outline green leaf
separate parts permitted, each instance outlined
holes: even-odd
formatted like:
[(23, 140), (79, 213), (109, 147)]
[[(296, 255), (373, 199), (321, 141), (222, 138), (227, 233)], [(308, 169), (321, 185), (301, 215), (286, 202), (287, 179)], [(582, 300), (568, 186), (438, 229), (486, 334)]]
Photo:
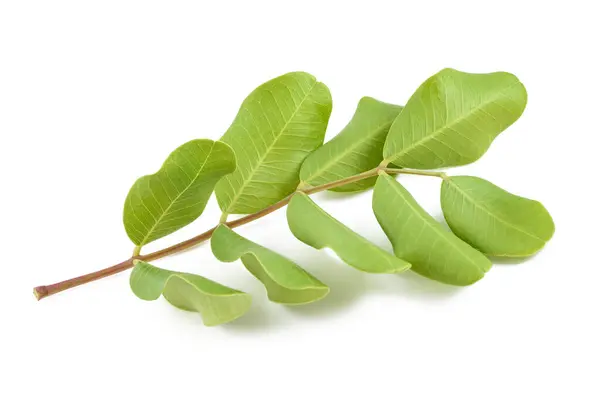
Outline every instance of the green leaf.
[(240, 258), (247, 269), (258, 279), (262, 282), (266, 289), (270, 300), (274, 302), (286, 304), (302, 304), (316, 301), (327, 295), (329, 291), (328, 287), (290, 260), (239, 235), (226, 226), (222, 224), (214, 231), (211, 241), (211, 248), (216, 258), (224, 262), (232, 262)]
[(531, 255), (540, 250), (553, 235), (555, 227), (551, 216), (542, 204), (536, 201), (514, 195), (483, 179), (469, 176), (446, 177), (442, 183), (441, 202), (444, 216), (450, 227), (455, 234), (476, 248), (489, 255), (511, 257), (523, 257)]
[(395, 255), (412, 263), (412, 270), (429, 278), (453, 285), (468, 285), (480, 280), (491, 267), (491, 262), (482, 254), (445, 229), (421, 207), (405, 188), (388, 175), (383, 174), (378, 177), (373, 196), (373, 209), (379, 223), (392, 243)]
[[(330, 141), (321, 146), (308, 156), (302, 165), (300, 172), (300, 178), (303, 183), (315, 186), (351, 176), (373, 169), (381, 163), (383, 147), (389, 128), (403, 107), (382, 102), (370, 97), (364, 97), (360, 100), (354, 115), (346, 127)], [(331, 190), (342, 192), (360, 191), (375, 185), (376, 177), (345, 185)]]
[(146, 262), (136, 261), (130, 277), (130, 286), (134, 294), (142, 300), (156, 300), (162, 294), (169, 303), (178, 308), (188, 311), (194, 311), (200, 313), (205, 326), (213, 326), (229, 322), (240, 317), (249, 309), (251, 302), (250, 295), (227, 287), (198, 275), (170, 271), (158, 268)]
[(244, 101), (234, 121), (221, 140), (231, 146), (235, 151), (238, 167), (235, 172), (218, 183), (216, 190), (217, 198), (221, 209), (224, 213), (245, 214), (256, 212), (284, 198), (295, 190), (299, 182), (299, 170), (306, 156), (323, 143), (324, 136), (332, 107), (331, 97), (328, 88), (309, 74), (302, 72), (294, 72), (279, 77), (265, 83), (253, 91)]
[(478, 159), (485, 153), (496, 136), (517, 120), (524, 110), (527, 100), (526, 89), (514, 75), (504, 72), (484, 74), (470, 74), (451, 69), (444, 69), (427, 80), (417, 89), (391, 127), (385, 144), (383, 153), (385, 160), (405, 168), (430, 169), (468, 164)]
[(379, 248), (332, 217), (311, 200), (306, 194), (298, 192), (292, 198), (287, 209), (287, 218), (290, 229), (296, 238), (310, 246), (318, 249), (331, 248), (343, 261), (361, 271), (372, 273), (395, 273), (402, 272), (410, 268), (410, 264)]
[(201, 215), (212, 192), (219, 179), (235, 170), (235, 157), (231, 148), (222, 142), (200, 139), (185, 143), (170, 154), (159, 171), (154, 174), (141, 177), (134, 183), (127, 196), (124, 207), (123, 220), (127, 234), (135, 245), (142, 246), (167, 235), (191, 223)]

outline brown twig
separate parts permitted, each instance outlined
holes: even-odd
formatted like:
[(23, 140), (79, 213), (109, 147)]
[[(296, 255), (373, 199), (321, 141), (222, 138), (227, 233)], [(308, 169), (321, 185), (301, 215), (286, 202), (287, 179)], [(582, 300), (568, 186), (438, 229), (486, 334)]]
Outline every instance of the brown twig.
[[(146, 261), (152, 261), (190, 248), (210, 239), (216, 227), (182, 242), (158, 251), (144, 255), (135, 256), (112, 266), (98, 271), (46, 286), (38, 286), (33, 289), (34, 295), (38, 300), (74, 287), (122, 272), (131, 268), (135, 259)], [(368, 178), (376, 175), (381, 170), (388, 170), (382, 167), (380, 167), (346, 178), (314, 187), (307, 187), (297, 190), (307, 194), (311, 194), (341, 186)], [(290, 195), (276, 203), (262, 210), (257, 212), (226, 223), (229, 228), (235, 228), (258, 219), (271, 213), (283, 207), (288, 204), (293, 194)], [(390, 170), (389, 173), (403, 173), (403, 170)]]

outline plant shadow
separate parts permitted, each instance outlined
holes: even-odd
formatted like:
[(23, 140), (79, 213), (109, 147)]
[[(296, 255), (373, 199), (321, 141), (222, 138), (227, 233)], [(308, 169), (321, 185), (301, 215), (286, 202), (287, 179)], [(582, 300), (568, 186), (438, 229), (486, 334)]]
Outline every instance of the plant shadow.
[(407, 271), (406, 273), (400, 274), (397, 277), (401, 282), (398, 288), (402, 295), (408, 298), (414, 298), (423, 301), (443, 301), (457, 294), (464, 288), (459, 286), (455, 286), (438, 282), (422, 276), (413, 271)]
[(366, 274), (356, 270), (341, 261), (335, 257), (331, 256), (325, 252), (316, 252), (317, 254), (310, 260), (304, 259), (301, 265), (306, 266), (320, 280), (329, 286), (330, 290), (329, 294), (324, 298), (316, 302), (308, 304), (295, 306), (287, 306), (286, 311), (298, 316), (312, 316), (327, 315), (341, 311), (350, 307), (367, 291), (367, 278)]
[(316, 302), (302, 305), (281, 305), (269, 301), (263, 288), (257, 290), (247, 291), (253, 295), (253, 303), (251, 308), (243, 317), (222, 326), (226, 331), (235, 332), (242, 332), (261, 331), (283, 327), (286, 323), (287, 316), (299, 317), (323, 316), (338, 312), (348, 308), (361, 297), (367, 289), (367, 275), (350, 267), (337, 258), (329, 255), (324, 251), (308, 251), (303, 258), (294, 260), (318, 279), (329, 286), (330, 290), (327, 296)]
[[(368, 296), (396, 296), (410, 301), (433, 302), (443, 301), (459, 293), (462, 288), (441, 283), (424, 277), (412, 271), (396, 274), (371, 274), (360, 271), (348, 265), (337, 257), (333, 251), (327, 249), (304, 252), (301, 257), (294, 259), (297, 263), (328, 286), (331, 290), (327, 296), (317, 302), (301, 305), (281, 305), (269, 301), (263, 288), (259, 283), (248, 292), (253, 295), (253, 307), (242, 317), (221, 327), (228, 332), (247, 332), (281, 328), (288, 324), (288, 317), (297, 318), (324, 318), (350, 309)], [(389, 242), (381, 243), (384, 248), (391, 247)]]
[(221, 328), (227, 331), (234, 332), (240, 332), (263, 331), (270, 328), (272, 329), (283, 325), (283, 321), (279, 318), (276, 317), (270, 308), (277, 305), (273, 303), (269, 303), (268, 300), (254, 301), (258, 296), (253, 296), (253, 302), (248, 312), (238, 319), (229, 323), (222, 325)]
[(327, 316), (348, 309), (367, 296), (373, 295), (396, 296), (415, 299), (422, 301), (436, 301), (445, 299), (458, 293), (461, 288), (444, 284), (428, 279), (410, 271), (394, 275), (386, 274), (369, 274), (355, 269), (349, 266), (335, 256), (329, 254), (325, 251), (321, 251), (309, 261), (305, 261), (303, 265), (309, 266), (315, 270), (315, 275), (329, 285), (331, 290), (328, 296), (317, 302), (301, 306), (288, 306), (287, 310), (294, 315), (309, 318)]

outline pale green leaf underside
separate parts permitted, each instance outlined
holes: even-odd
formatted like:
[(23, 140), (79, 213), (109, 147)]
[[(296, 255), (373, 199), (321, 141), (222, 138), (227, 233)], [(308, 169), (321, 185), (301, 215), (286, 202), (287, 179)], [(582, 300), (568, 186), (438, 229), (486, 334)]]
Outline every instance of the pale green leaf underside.
[(278, 201), (293, 192), (299, 183), (299, 169), (305, 157), (323, 143), (324, 136), (332, 107), (331, 97), (328, 88), (309, 74), (300, 72), (286, 74), (267, 82), (256, 89), (245, 99), (234, 121), (221, 140), (231, 146), (235, 152), (238, 166), (236, 171), (222, 180), (216, 187), (217, 198), (221, 209), (224, 213), (246, 214), (258, 211)]
[(198, 312), (206, 326), (213, 326), (229, 322), (240, 317), (249, 309), (251, 302), (250, 295), (227, 287), (215, 282), (197, 275), (170, 271), (158, 268), (146, 262), (136, 262), (130, 277), (130, 287), (136, 296), (144, 300), (156, 300), (162, 294), (169, 303), (178, 308), (188, 311)]
[[(320, 147), (308, 156), (302, 165), (300, 172), (300, 178), (302, 182), (315, 186), (352, 176), (370, 170), (378, 166), (383, 159), (382, 154), (384, 144), (389, 128), (403, 107), (382, 102), (370, 97), (364, 97), (360, 100), (353, 117), (343, 130), (331, 140)], [(330, 190), (344, 192), (350, 192), (363, 190), (373, 186), (377, 178), (374, 177), (346, 185)]]
[(127, 234), (135, 245), (141, 246), (167, 235), (191, 223), (201, 215), (212, 192), (219, 179), (235, 170), (235, 157), (231, 148), (224, 143), (203, 139), (198, 139), (185, 143), (170, 154), (159, 171), (154, 174), (141, 177), (134, 183), (127, 196), (124, 207), (123, 221)]
[(435, 280), (454, 285), (468, 285), (480, 280), (491, 267), (491, 262), (482, 254), (445, 229), (419, 205), (409, 192), (391, 177), (383, 173), (378, 178), (373, 195), (373, 209), (379, 223), (392, 243), (395, 255), (411, 263), (413, 271)]
[(316, 301), (327, 295), (329, 291), (328, 287), (290, 260), (239, 235), (221, 223), (214, 232), (211, 241), (211, 248), (216, 258), (224, 262), (232, 262), (240, 258), (247, 270), (262, 282), (266, 289), (270, 300), (278, 303), (289, 304), (302, 304)]
[(536, 201), (514, 195), (483, 179), (469, 176), (447, 177), (442, 183), (441, 202), (444, 216), (450, 227), (455, 234), (476, 248), (489, 255), (511, 257), (522, 257), (531, 255), (540, 250), (553, 235), (555, 226), (551, 216), (542, 204)]
[(417, 89), (391, 127), (384, 148), (383, 154), (386, 160), (402, 167), (421, 169), (431, 169), (469, 164), (479, 158), (485, 153), (496, 136), (517, 120), (524, 110), (527, 100), (526, 89), (514, 75), (503, 72), (484, 74), (476, 74), (466, 73), (451, 69), (444, 69), (427, 80)]
[(305, 193), (295, 193), (287, 209), (287, 218), (290, 229), (296, 238), (310, 246), (318, 249), (331, 248), (343, 261), (361, 271), (372, 273), (395, 273), (402, 272), (410, 268), (410, 264), (379, 248), (335, 219), (318, 206)]

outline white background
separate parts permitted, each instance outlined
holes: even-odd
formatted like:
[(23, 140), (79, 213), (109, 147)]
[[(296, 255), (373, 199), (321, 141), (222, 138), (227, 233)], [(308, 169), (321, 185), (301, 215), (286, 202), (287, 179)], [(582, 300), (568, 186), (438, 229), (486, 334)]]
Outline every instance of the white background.
[[(599, 149), (598, 14), (595, 1), (388, 1), (256, 1), (70, 1), (3, 0), (0, 4), (0, 112), (2, 317), (0, 398), (9, 399), (151, 399), (206, 398), (321, 399), (354, 398), (392, 399), (598, 399), (600, 277), (597, 158)], [(288, 308), (267, 302), (262, 286), (239, 263), (219, 264), (206, 246), (155, 263), (161, 267), (196, 272), (252, 294), (255, 301), (249, 314), (231, 325), (204, 328), (198, 315), (174, 309), (164, 301), (142, 302), (130, 292), (127, 272), (36, 302), (30, 289), (105, 267), (128, 257), (132, 248), (121, 224), (122, 202), (135, 178), (155, 171), (172, 149), (193, 138), (219, 138), (229, 125), (244, 97), (258, 84), (288, 71), (307, 70), (330, 87), (334, 102), (328, 139), (345, 125), (363, 94), (402, 105), (424, 79), (446, 66), (472, 72), (510, 71), (520, 77), (529, 91), (529, 103), (523, 117), (498, 138), (481, 161), (454, 171), (482, 176), (514, 193), (543, 201), (555, 219), (556, 235), (540, 254), (520, 264), (497, 264), (480, 283), (461, 289), (432, 282), (411, 273), (395, 276), (371, 276), (355, 271), (334, 258), (297, 242), (287, 229), (283, 211), (239, 229), (239, 233), (289, 256), (332, 287), (326, 300), (302, 308)], [(391, 248), (370, 210), (370, 193), (355, 196), (315, 195), (317, 202), (342, 221), (385, 248)], [(438, 179), (402, 176), (401, 180), (432, 214), (440, 219)], [(203, 217), (178, 233), (147, 247), (151, 250), (187, 238), (213, 225), (220, 215), (213, 199)]]

